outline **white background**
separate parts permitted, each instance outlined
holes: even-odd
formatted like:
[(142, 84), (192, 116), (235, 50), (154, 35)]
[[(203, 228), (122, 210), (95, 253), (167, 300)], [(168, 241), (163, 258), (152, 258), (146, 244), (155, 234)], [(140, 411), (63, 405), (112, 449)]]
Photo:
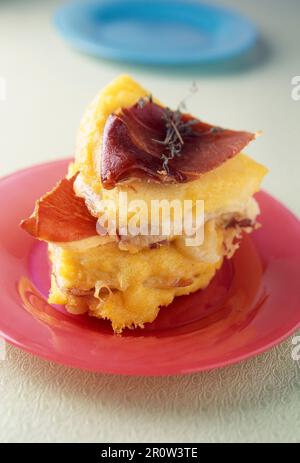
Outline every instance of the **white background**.
[[(300, 164), (300, 101), (296, 102), (291, 99), (291, 78), (300, 74), (300, 2), (296, 0), (224, 1), (219, 3), (234, 5), (256, 21), (262, 32), (263, 44), (260, 50), (230, 68), (218, 66), (172, 70), (154, 69), (96, 60), (72, 50), (58, 37), (51, 23), (51, 15), (59, 1), (1, 0), (0, 5), (0, 76), (6, 79), (6, 101), (0, 101), (0, 173), (4, 175), (20, 168), (49, 160), (72, 155), (76, 132), (83, 110), (99, 89), (120, 73), (130, 73), (160, 99), (173, 107), (185, 96), (193, 79), (198, 83), (199, 91), (189, 102), (189, 111), (207, 121), (232, 128), (265, 132), (246, 152), (270, 168), (264, 187), (291, 208), (295, 213), (300, 214), (299, 184)], [(126, 378), (85, 373), (48, 363), (10, 347), (7, 360), (0, 363), (0, 441), (203, 441), (300, 440), (299, 402), (300, 382), (299, 365), (291, 360), (291, 340), (260, 357), (220, 371), (189, 376), (160, 379)]]

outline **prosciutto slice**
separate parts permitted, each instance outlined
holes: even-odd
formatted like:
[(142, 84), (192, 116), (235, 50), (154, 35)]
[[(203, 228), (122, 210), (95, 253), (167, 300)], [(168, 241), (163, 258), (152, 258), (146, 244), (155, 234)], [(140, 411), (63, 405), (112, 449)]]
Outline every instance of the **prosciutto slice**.
[(168, 153), (168, 146), (163, 144), (167, 134), (166, 117), (166, 109), (150, 101), (143, 105), (137, 104), (129, 108), (123, 109), (118, 113), (110, 115), (105, 125), (101, 153), (101, 180), (104, 188), (110, 189), (120, 182), (134, 178), (141, 178), (163, 183), (179, 183), (197, 179), (200, 175), (217, 167), (240, 152), (249, 142), (255, 138), (255, 134), (247, 132), (224, 129), (194, 119), (191, 115), (180, 113), (180, 122), (184, 124), (189, 123), (189, 129), (182, 132), (182, 148), (179, 154), (168, 160), (167, 169), (163, 161)]
[(75, 176), (70, 179), (62, 179), (55, 188), (37, 201), (34, 213), (30, 218), (26, 219), (21, 222), (21, 227), (36, 238), (47, 241), (56, 242), (68, 242), (75, 241), (91, 237), (97, 235), (96, 226), (97, 219), (91, 215), (85, 204), (84, 199), (76, 196), (73, 187)]

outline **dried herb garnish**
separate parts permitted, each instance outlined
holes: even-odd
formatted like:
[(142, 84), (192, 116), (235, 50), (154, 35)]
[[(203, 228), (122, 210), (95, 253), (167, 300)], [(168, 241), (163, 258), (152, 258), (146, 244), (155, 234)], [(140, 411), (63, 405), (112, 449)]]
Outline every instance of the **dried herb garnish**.
[(184, 144), (184, 140), (186, 137), (198, 135), (193, 129), (193, 126), (199, 122), (199, 121), (195, 119), (191, 119), (187, 121), (183, 121), (181, 112), (178, 108), (175, 112), (168, 108), (164, 108), (164, 112), (163, 116), (165, 124), (166, 130), (166, 135), (164, 140), (152, 139), (156, 142), (164, 146), (164, 150), (161, 156), (163, 163), (163, 169), (169, 174), (169, 168), (168, 164), (170, 160), (174, 159), (175, 156), (179, 157), (182, 151), (182, 148)]
[[(163, 109), (163, 115), (166, 131), (165, 139), (161, 140), (153, 139), (153, 141), (165, 147), (164, 148), (161, 158), (163, 162), (162, 166), (164, 171), (169, 175), (169, 163), (175, 156), (179, 157), (181, 155), (184, 144), (187, 137), (198, 136), (202, 136), (211, 133), (221, 132), (224, 129), (217, 127), (213, 127), (207, 132), (203, 132), (201, 133), (193, 130), (193, 126), (200, 122), (196, 119), (184, 120), (182, 110), (186, 110), (186, 100), (198, 91), (197, 83), (193, 82), (189, 93), (179, 104), (177, 110), (174, 111), (167, 107)], [(138, 104), (139, 108), (143, 109), (147, 103), (153, 103), (152, 95), (151, 94), (147, 96), (139, 99)]]
[(199, 135), (193, 130), (193, 126), (199, 122), (197, 119), (191, 119), (185, 122), (182, 118), (182, 110), (186, 110), (186, 102), (189, 97), (199, 91), (196, 82), (193, 82), (188, 95), (180, 102), (176, 111), (173, 111), (168, 107), (164, 109), (164, 119), (166, 127), (166, 135), (164, 140), (153, 140), (158, 143), (159, 143), (165, 147), (164, 151), (161, 156), (164, 171), (168, 174), (169, 172), (169, 168), (168, 164), (175, 156), (180, 157), (186, 137), (195, 136)]

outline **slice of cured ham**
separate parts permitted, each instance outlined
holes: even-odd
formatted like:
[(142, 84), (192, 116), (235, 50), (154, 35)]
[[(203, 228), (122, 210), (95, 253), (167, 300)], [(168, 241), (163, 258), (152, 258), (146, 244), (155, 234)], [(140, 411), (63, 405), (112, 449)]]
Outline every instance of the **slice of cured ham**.
[[(225, 161), (239, 153), (255, 137), (253, 133), (224, 129), (196, 120), (189, 115), (171, 111), (150, 101), (143, 105), (137, 104), (109, 116), (105, 125), (101, 150), (101, 180), (104, 188), (110, 189), (120, 182), (134, 178), (141, 178), (164, 183), (185, 182), (196, 179), (202, 174), (216, 168)], [(170, 128), (170, 120), (175, 122), (176, 129), (173, 127), (173, 135), (177, 136), (177, 143), (182, 142), (179, 153), (170, 160), (170, 144), (163, 142), (168, 134), (168, 122)], [(166, 156), (169, 157), (166, 167), (164, 161)]]
[(76, 196), (73, 187), (76, 176), (69, 179), (64, 179), (50, 192), (37, 201), (35, 210), (32, 216), (21, 223), (21, 227), (36, 238), (47, 241), (56, 242), (68, 242), (75, 241), (91, 237), (97, 235), (96, 226), (97, 219), (91, 215), (85, 204), (84, 199)]

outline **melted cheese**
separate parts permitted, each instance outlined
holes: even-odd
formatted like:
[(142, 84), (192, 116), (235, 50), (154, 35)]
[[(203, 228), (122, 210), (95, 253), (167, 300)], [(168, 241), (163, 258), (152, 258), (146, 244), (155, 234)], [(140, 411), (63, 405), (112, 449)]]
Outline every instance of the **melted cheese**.
[(145, 201), (149, 214), (151, 210), (151, 201), (156, 200), (160, 201), (165, 200), (171, 201), (178, 200), (182, 202), (182, 209), (184, 200), (191, 200), (194, 206), (197, 200), (204, 200), (204, 213), (208, 217), (229, 213), (241, 212), (253, 194), (259, 190), (262, 179), (267, 174), (267, 169), (263, 166), (244, 154), (239, 154), (214, 170), (202, 175), (199, 179), (191, 182), (167, 185), (137, 181), (131, 182), (130, 184), (120, 185), (110, 190), (101, 189), (97, 195), (91, 183), (86, 183), (87, 179), (81, 174), (76, 179), (74, 187), (77, 195), (83, 197), (92, 214), (101, 217), (101, 200), (112, 201), (111, 215), (115, 209), (118, 217), (120, 193), (126, 192), (128, 205), (139, 198)]

